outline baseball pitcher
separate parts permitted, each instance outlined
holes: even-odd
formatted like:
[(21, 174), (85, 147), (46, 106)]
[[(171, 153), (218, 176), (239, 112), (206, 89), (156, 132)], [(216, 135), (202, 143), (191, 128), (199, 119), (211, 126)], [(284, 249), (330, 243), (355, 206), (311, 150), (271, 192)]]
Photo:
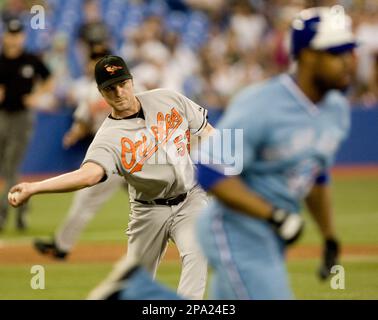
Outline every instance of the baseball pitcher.
[(131, 207), (130, 220), (128, 228), (128, 258), (138, 257), (146, 268), (154, 275), (160, 260), (164, 254), (168, 240), (174, 241), (178, 247), (182, 263), (182, 270), (178, 290), (183, 296), (194, 299), (201, 299), (205, 289), (207, 268), (207, 264), (199, 249), (194, 232), (194, 223), (199, 213), (207, 204), (207, 195), (196, 183), (194, 166), (189, 154), (189, 140), (191, 134), (203, 136), (210, 134), (213, 129), (207, 121), (207, 111), (184, 96), (173, 91), (162, 89), (153, 90), (134, 95), (132, 77), (124, 60), (116, 56), (106, 56), (96, 64), (95, 75), (99, 90), (112, 109), (111, 113), (101, 126), (87, 152), (86, 156), (80, 169), (57, 177), (33, 183), (21, 183), (11, 189), (9, 195), (9, 203), (16, 207), (24, 203), (34, 194), (72, 191), (102, 183), (114, 175), (122, 175), (128, 183)]

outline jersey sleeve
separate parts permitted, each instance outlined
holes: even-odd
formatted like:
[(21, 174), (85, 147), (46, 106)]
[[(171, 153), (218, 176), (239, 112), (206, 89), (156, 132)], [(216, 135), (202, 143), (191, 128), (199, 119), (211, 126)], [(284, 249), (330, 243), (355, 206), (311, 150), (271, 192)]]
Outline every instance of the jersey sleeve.
[(217, 133), (210, 138), (214, 140), (200, 150), (200, 159), (198, 163), (198, 181), (205, 190), (208, 190), (218, 182), (228, 176), (243, 175), (253, 166), (259, 147), (263, 141), (266, 127), (262, 113), (258, 112), (258, 108), (251, 108), (254, 101), (247, 99), (236, 99), (229, 107), (225, 114), (217, 125)]
[(178, 94), (181, 102), (184, 108), (185, 112), (189, 125), (189, 130), (190, 128), (192, 134), (195, 135), (200, 135), (202, 131), (206, 126), (208, 121), (207, 120), (207, 110), (204, 108), (200, 106), (188, 98), (180, 94)]
[(90, 145), (88, 149), (85, 157), (82, 163), (82, 165), (88, 162), (92, 162), (98, 164), (104, 169), (106, 176), (102, 181), (105, 181), (109, 177), (114, 174), (118, 174), (119, 171), (117, 167), (117, 159), (113, 150), (105, 143), (100, 142), (95, 138), (91, 145)]
[(88, 102), (87, 99), (81, 98), (83, 99), (80, 99), (79, 103), (75, 111), (73, 116), (75, 121), (83, 122), (84, 123), (88, 126), (92, 125), (91, 124), (91, 119)]

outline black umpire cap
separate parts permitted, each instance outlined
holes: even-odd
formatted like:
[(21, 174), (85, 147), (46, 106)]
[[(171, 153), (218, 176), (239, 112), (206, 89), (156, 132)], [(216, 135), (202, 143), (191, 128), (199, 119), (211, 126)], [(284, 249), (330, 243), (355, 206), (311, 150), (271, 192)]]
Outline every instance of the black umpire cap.
[(120, 56), (107, 55), (97, 62), (95, 68), (95, 78), (99, 89), (103, 89), (115, 83), (123, 81), (128, 79), (132, 79), (132, 76), (125, 62)]
[(17, 33), (22, 32), (24, 31), (24, 27), (23, 23), (20, 19), (16, 18), (11, 18), (5, 22), (5, 31), (11, 33)]

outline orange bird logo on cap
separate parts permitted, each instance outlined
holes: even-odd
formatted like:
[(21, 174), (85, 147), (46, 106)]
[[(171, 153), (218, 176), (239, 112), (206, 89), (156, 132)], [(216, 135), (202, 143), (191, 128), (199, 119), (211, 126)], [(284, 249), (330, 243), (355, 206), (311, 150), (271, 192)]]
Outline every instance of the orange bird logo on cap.
[(120, 66), (109, 65), (108, 64), (104, 66), (105, 70), (111, 75), (115, 75), (114, 74), (117, 70), (124, 69), (122, 68), (124, 67)]

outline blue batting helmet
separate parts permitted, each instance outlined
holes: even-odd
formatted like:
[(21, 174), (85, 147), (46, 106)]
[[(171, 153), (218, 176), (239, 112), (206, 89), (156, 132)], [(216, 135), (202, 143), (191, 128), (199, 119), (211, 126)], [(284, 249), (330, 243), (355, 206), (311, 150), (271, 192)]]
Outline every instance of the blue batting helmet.
[(291, 30), (291, 52), (295, 59), (303, 48), (311, 48), (317, 50), (327, 51), (333, 53), (340, 53), (351, 50), (357, 45), (355, 37), (352, 32), (351, 19), (344, 11), (342, 6), (336, 6), (332, 7), (318, 7), (302, 10), (292, 23)]

